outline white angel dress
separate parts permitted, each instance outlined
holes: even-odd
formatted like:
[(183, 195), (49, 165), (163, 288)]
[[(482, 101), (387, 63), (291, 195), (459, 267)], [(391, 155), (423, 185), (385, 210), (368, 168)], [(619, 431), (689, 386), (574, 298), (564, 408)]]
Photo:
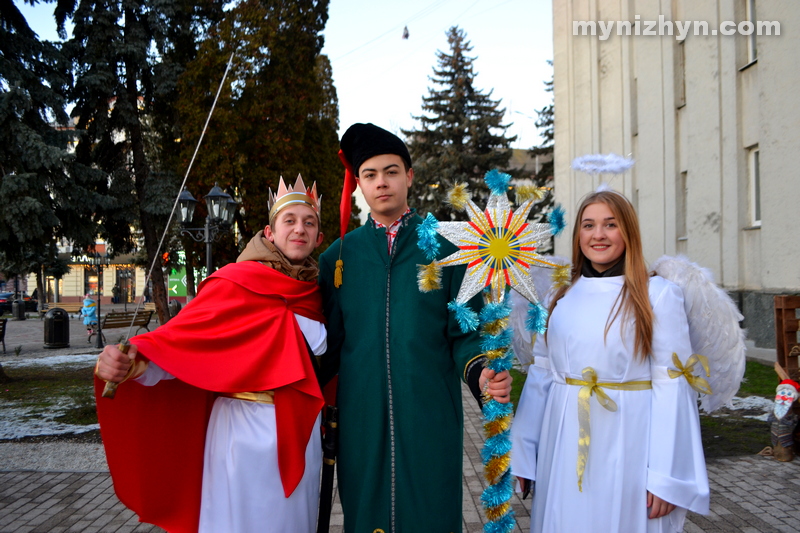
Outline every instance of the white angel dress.
[[(279, 474), (276, 421), (274, 405), (218, 396), (213, 405), (206, 435), (200, 516), (199, 533), (314, 533), (316, 529), (322, 455), (320, 431), (321, 421), (318, 417), (306, 448), (304, 476), (294, 492), (286, 499)], [(326, 349), (326, 327), (320, 322), (295, 314), (298, 324), (314, 354), (321, 355)], [(152, 386), (162, 379), (174, 379), (174, 377), (156, 365), (150, 362), (145, 373), (135, 380), (146, 386)]]
[[(705, 515), (709, 510), (709, 488), (701, 439), (697, 404), (698, 395), (676, 365), (672, 354), (676, 354), (682, 368), (693, 354), (682, 292), (678, 286), (658, 276), (650, 278), (649, 294), (655, 317), (651, 356), (643, 361), (633, 355), (634, 333), (632, 321), (621, 333), (619, 316), (604, 335), (609, 314), (622, 288), (624, 276), (579, 278), (557, 305), (550, 320), (547, 335), (538, 335), (534, 345), (534, 363), (530, 368), (512, 427), (512, 474), (536, 481), (531, 520), (531, 532), (633, 533), (682, 532), (687, 509)], [(648, 519), (647, 491), (678, 507), (670, 514), (658, 519)], [(589, 446), (579, 446), (582, 416), (589, 427)], [(579, 481), (578, 466), (582, 453), (586, 463)], [(581, 395), (589, 409), (579, 409)], [(596, 380), (600, 389), (587, 386)]]

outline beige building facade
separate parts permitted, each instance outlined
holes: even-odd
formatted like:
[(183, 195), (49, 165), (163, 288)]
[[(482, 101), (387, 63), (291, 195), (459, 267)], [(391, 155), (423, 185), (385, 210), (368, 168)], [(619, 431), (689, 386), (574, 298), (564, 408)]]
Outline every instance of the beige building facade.
[[(773, 295), (800, 293), (800, 235), (793, 224), (800, 205), (800, 30), (800, 7), (795, 0), (554, 0), (555, 192), (571, 219), (582, 197), (605, 181), (632, 200), (640, 216), (646, 259), (651, 262), (664, 254), (682, 254), (712, 271), (718, 283), (736, 298), (742, 310), (749, 338), (759, 347), (774, 348)], [(614, 153), (632, 157), (637, 164), (623, 175), (589, 175), (571, 169), (573, 158), (592, 153)], [(571, 226), (556, 241), (556, 253), (569, 257)]]

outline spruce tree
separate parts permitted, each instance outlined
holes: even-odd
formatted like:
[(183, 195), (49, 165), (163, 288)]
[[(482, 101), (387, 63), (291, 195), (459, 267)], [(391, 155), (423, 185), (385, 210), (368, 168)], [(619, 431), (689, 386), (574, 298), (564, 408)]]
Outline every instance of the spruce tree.
[[(141, 232), (148, 264), (160, 265), (159, 243), (178, 188), (178, 176), (165, 168), (171, 149), (172, 132), (162, 126), (170, 122), (169, 91), (174, 91), (176, 75), (182, 71), (182, 54), (192, 56), (181, 43), (193, 42), (193, 27), (203, 22), (204, 4), (196, 6), (188, 1), (81, 0), (74, 14), (73, 37), (64, 45), (73, 63), (76, 78), (72, 96), (75, 106), (72, 112), (80, 138), (76, 150), (77, 161), (88, 168), (98, 169), (104, 175), (98, 190), (115, 198), (100, 213), (102, 225), (100, 235), (106, 239), (117, 253), (132, 250), (136, 237), (129, 229), (134, 226)], [(153, 268), (152, 273), (153, 298), (162, 324), (168, 320), (165, 280), (161, 268)]]
[[(538, 117), (535, 124), (538, 129), (542, 142), (529, 150), (530, 156), (543, 156), (548, 159), (539, 169), (535, 176), (535, 184), (540, 187), (552, 186), (552, 182), (554, 167), (552, 156), (554, 151), (554, 103), (551, 103), (541, 109), (536, 111)], [(546, 92), (552, 93), (554, 81), (552, 76), (550, 80), (544, 82)], [(548, 59), (548, 64), (552, 67), (552, 61)], [(552, 193), (550, 196), (552, 204)]]
[(439, 221), (465, 217), (464, 213), (456, 213), (445, 204), (447, 191), (457, 183), (467, 183), (473, 199), (479, 206), (484, 204), (489, 192), (482, 178), (487, 171), (494, 169), (506, 170), (511, 155), (510, 144), (517, 138), (505, 136), (509, 125), (502, 125), (505, 110), (499, 107), (500, 101), (491, 99), (492, 90), (485, 94), (475, 86), (474, 58), (468, 55), (472, 49), (464, 31), (454, 26), (448, 32), (449, 53), (437, 51), (438, 65), (431, 80), (435, 86), (430, 88), (428, 96), (423, 97), (423, 115), (413, 117), (420, 122), (420, 129), (403, 131), (408, 140), (415, 176), (412, 193), (414, 205), (421, 214), (432, 213)]
[[(69, 66), (59, 44), (43, 41), (32, 31), (23, 16), (12, 2), (6, 2), (0, 8), (0, 151), (0, 195), (5, 201), (0, 217), (0, 269), (15, 276), (35, 271), (41, 281), (41, 271), (58, 264), (56, 243), (63, 239), (84, 247), (93, 242), (97, 231), (96, 214), (110, 199), (96, 190), (101, 174), (76, 162), (67, 149), (72, 137), (66, 110), (67, 94), (72, 82)], [(55, 11), (63, 33), (63, 18), (67, 8), (62, 1)], [(38, 283), (39, 294), (44, 295), (43, 287)]]
[[(327, 20), (328, 0), (272, 1), (245, 0), (226, 12), (224, 20), (210, 28), (201, 45), (197, 58), (189, 64), (179, 83), (179, 106), (182, 137), (181, 158), (188, 163), (206, 118), (199, 110), (209, 108), (232, 47), (236, 43), (234, 62), (191, 175), (189, 189), (195, 197), (205, 193), (215, 182), (242, 201), (237, 227), (244, 243), (268, 223), (268, 190), (276, 191), (280, 176), (291, 185), (300, 173), (308, 185), (317, 180), (318, 191), (324, 196), (322, 217), (324, 229), (329, 229), (324, 246), (336, 237), (332, 231), (338, 216), (337, 192), (341, 190), (342, 169), (338, 159), (338, 105), (327, 58), (319, 54), (323, 44), (322, 31)], [(218, 260), (234, 261), (238, 249), (226, 249), (220, 242)], [(203, 214), (204, 206), (198, 205), (199, 213)]]
[[(541, 142), (538, 146), (532, 147), (529, 151), (530, 155), (544, 159), (538, 170), (532, 177), (533, 185), (540, 188), (547, 188), (548, 192), (544, 197), (532, 214), (532, 219), (536, 222), (544, 222), (554, 202), (553, 178), (554, 168), (553, 154), (554, 150), (554, 105), (551, 100), (550, 104), (536, 111), (538, 117), (535, 124), (539, 130)], [(543, 253), (553, 253), (553, 241), (551, 237), (548, 242), (539, 252)], [(553, 77), (544, 83), (546, 92), (553, 93)], [(548, 59), (548, 64), (552, 67), (552, 61)]]

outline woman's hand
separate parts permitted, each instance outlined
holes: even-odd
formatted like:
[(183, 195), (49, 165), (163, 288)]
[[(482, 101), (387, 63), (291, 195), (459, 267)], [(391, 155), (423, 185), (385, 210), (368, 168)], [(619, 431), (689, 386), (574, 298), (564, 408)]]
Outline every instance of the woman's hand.
[(649, 516), (650, 519), (659, 518), (667, 515), (673, 511), (676, 507), (676, 506), (654, 495), (648, 491), (647, 494), (647, 507), (651, 509)]

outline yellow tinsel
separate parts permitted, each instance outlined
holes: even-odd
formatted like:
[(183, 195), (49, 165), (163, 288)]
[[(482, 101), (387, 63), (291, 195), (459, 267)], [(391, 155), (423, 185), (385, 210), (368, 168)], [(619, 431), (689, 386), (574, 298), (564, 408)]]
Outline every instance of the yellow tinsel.
[(487, 438), (491, 436), (496, 435), (503, 432), (509, 430), (511, 423), (511, 416), (504, 416), (504, 417), (491, 421), (484, 423), (484, 433)]
[(537, 200), (537, 201), (543, 199), (545, 195), (545, 189), (530, 185), (521, 185), (516, 187), (516, 203), (519, 205), (533, 198)]
[(485, 464), (484, 471), (484, 478), (491, 484), (495, 483), (508, 469), (510, 465), (510, 453), (507, 453), (501, 456), (492, 458)]
[(447, 198), (447, 202), (455, 209), (459, 211), (464, 210), (470, 197), (467, 192), (467, 185), (464, 183), (457, 183), (448, 191)]
[(485, 513), (488, 520), (493, 521), (498, 520), (507, 514), (510, 510), (511, 505), (510, 502), (506, 502), (496, 507), (490, 508), (485, 508)]
[(559, 266), (554, 270), (551, 276), (555, 288), (560, 288), (569, 284), (571, 277), (571, 266), (568, 264)]
[(441, 289), (441, 268), (435, 261), (427, 265), (418, 265), (418, 286), (420, 291), (424, 292), (428, 292)]
[(489, 350), (485, 351), (483, 354), (490, 360), (498, 359), (504, 357), (507, 351), (507, 348), (499, 348), (501, 349)]
[(483, 330), (486, 334), (494, 336), (498, 335), (501, 333), (507, 328), (509, 321), (508, 317), (507, 317), (492, 321), (488, 323), (483, 326)]

